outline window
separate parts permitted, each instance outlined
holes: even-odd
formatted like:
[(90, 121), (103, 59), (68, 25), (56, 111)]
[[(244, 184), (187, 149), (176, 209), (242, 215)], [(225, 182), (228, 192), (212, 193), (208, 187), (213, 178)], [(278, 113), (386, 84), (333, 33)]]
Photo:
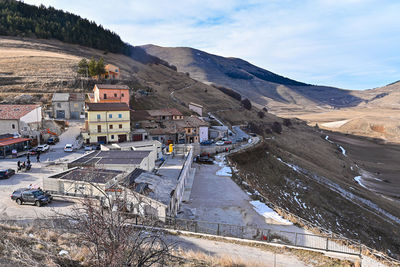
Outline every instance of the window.
[(114, 97), (117, 97), (117, 93), (114, 93)]
[(109, 118), (111, 119), (112, 118), (112, 114), (109, 114)]
[(122, 129), (122, 124), (119, 124), (119, 129)]
[(98, 125), (97, 128), (98, 133), (102, 132), (101, 131), (101, 125)]
[(12, 124), (12, 129), (15, 129), (15, 124)]
[(188, 133), (191, 133), (191, 129), (189, 127), (187, 130)]
[(107, 99), (107, 94), (104, 94), (104, 99)]
[(122, 118), (122, 114), (118, 114), (118, 118)]
[(57, 107), (61, 108), (59, 107), (61, 107), (61, 103), (57, 103)]
[(111, 139), (114, 139), (114, 135), (111, 135)]
[(101, 119), (101, 115), (99, 114), (97, 114), (97, 119), (100, 120)]
[(124, 97), (124, 93), (122, 93), (121, 96)]
[(109, 125), (109, 129), (113, 129), (113, 125)]

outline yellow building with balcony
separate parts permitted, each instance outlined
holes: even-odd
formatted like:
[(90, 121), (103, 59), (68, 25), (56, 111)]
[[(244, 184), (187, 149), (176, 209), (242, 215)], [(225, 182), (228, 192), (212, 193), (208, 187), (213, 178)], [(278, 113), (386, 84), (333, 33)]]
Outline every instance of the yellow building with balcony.
[(126, 103), (87, 103), (86, 106), (85, 119), (86, 117), (85, 127), (82, 133), (83, 137), (87, 144), (92, 143), (104, 144), (111, 143), (118, 143), (128, 141), (130, 141), (131, 132), (130, 119), (130, 109)]

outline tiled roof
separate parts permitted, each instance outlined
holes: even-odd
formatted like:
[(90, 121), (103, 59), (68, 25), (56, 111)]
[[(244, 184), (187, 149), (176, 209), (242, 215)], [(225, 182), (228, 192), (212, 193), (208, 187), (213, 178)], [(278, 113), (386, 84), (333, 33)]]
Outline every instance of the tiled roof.
[(88, 111), (128, 111), (130, 110), (127, 104), (125, 103), (87, 103)]
[(73, 101), (85, 101), (85, 95), (82, 93), (70, 93), (70, 100)]
[(0, 147), (6, 146), (8, 145), (15, 144), (31, 140), (27, 138), (10, 138), (8, 139), (4, 139), (0, 140)]
[(96, 84), (97, 88), (102, 89), (118, 89), (129, 90), (129, 87), (126, 85), (121, 85), (115, 84), (117, 85), (107, 84)]
[(3, 119), (3, 120), (12, 119), (19, 119), (31, 111), (40, 106), (38, 105), (0, 105), (0, 120)]

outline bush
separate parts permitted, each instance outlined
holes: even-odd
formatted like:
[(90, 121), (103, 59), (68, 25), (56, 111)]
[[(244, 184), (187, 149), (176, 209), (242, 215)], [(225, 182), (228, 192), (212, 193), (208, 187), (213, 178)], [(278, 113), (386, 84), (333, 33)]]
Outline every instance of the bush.
[(281, 134), (282, 132), (282, 126), (279, 122), (275, 121), (271, 127), (272, 131), (276, 133)]
[(226, 94), (235, 99), (239, 101), (241, 101), (242, 98), (240, 94), (234, 91), (233, 90), (222, 86), (213, 85), (211, 85), (215, 88)]
[(244, 108), (248, 110), (251, 110), (252, 106), (250, 101), (246, 98), (247, 99), (242, 100), (241, 103)]
[(283, 125), (287, 127), (292, 126), (292, 123), (290, 119), (284, 119), (283, 121)]
[(266, 112), (268, 112), (268, 109), (265, 107), (263, 107), (263, 111)]
[(265, 113), (263, 111), (259, 111), (257, 114), (260, 119), (261, 117), (261, 119), (265, 117)]

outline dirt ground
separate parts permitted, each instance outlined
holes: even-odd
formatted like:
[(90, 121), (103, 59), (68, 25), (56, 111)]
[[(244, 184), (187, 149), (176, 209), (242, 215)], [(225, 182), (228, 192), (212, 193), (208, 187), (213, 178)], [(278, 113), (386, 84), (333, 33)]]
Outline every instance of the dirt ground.
[[(334, 133), (329, 133), (330, 139), (331, 140), (340, 144), (345, 148), (349, 156), (357, 163), (360, 168), (367, 171), (367, 173), (361, 173), (363, 176), (365, 185), (373, 191), (397, 199), (400, 207), (400, 178), (399, 174), (400, 158), (400, 145), (392, 144), (380, 144), (366, 139), (353, 136)], [(366, 175), (370, 177), (365, 179)]]

